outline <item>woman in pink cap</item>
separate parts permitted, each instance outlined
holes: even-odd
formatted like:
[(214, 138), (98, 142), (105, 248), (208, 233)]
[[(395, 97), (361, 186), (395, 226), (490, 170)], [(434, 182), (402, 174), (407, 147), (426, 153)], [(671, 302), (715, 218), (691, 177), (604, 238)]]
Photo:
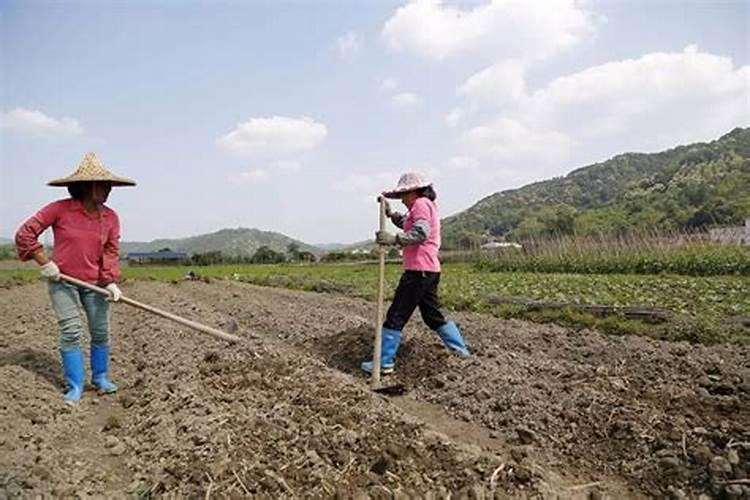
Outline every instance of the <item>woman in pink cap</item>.
[[(455, 322), (446, 320), (441, 311), (437, 292), (441, 270), (438, 254), (441, 243), (439, 211), (435, 202), (436, 194), (430, 183), (417, 173), (406, 173), (400, 177), (396, 189), (382, 194), (387, 198), (400, 199), (409, 211), (404, 215), (392, 211), (386, 203), (386, 214), (397, 227), (404, 231), (394, 235), (384, 231), (376, 233), (376, 243), (383, 245), (394, 245), (403, 247), (403, 265), (405, 270), (400, 280), (392, 303), (388, 310), (382, 333), (382, 350), (381, 373), (389, 373), (393, 371), (402, 330), (418, 306), (425, 323), (437, 333), (448, 348), (462, 355), (469, 355), (469, 351)], [(364, 361), (361, 366), (364, 371), (373, 372), (373, 361)]]
[[(64, 396), (65, 402), (75, 402), (81, 398), (84, 387), (84, 359), (80, 344), (82, 321), (79, 308), (82, 307), (86, 315), (91, 337), (90, 361), (93, 386), (102, 393), (114, 393), (118, 387), (108, 379), (109, 351), (109, 303), (106, 298), (94, 292), (60, 280), (61, 273), (107, 288), (113, 301), (119, 300), (122, 294), (117, 284), (120, 278), (119, 257), (120, 224), (117, 214), (105, 204), (113, 186), (132, 186), (136, 183), (129, 179), (116, 176), (107, 170), (93, 153), (87, 153), (75, 172), (67, 177), (50, 181), (47, 185), (67, 187), (70, 197), (50, 203), (26, 221), (16, 233), (16, 246), (20, 260), (34, 260), (39, 264), (41, 276), (49, 281), (49, 293), (60, 331), (59, 344), (64, 376), (68, 387)], [(54, 250), (50, 259), (37, 239), (50, 226), (54, 234)]]

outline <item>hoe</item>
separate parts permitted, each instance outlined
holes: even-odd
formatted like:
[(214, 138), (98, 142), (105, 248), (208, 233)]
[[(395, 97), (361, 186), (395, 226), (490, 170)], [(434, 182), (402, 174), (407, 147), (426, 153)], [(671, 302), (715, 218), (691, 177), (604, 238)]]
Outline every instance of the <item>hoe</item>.
[[(242, 339), (236, 336), (181, 317), (154, 307), (123, 296), (119, 301), (170, 320), (195, 330), (232, 343), (240, 342)], [(61, 279), (67, 282), (93, 291), (103, 295), (109, 297), (110, 293), (105, 289), (85, 282), (65, 274), (61, 274)]]
[[(385, 245), (379, 245), (379, 278), (378, 301), (375, 336), (371, 388), (375, 392), (387, 395), (401, 395), (406, 392), (405, 388), (402, 384), (383, 385), (381, 381), (382, 330), (384, 303), (385, 265)], [(380, 231), (385, 231), (386, 219), (386, 203), (385, 198), (381, 196), (379, 199), (379, 227)]]

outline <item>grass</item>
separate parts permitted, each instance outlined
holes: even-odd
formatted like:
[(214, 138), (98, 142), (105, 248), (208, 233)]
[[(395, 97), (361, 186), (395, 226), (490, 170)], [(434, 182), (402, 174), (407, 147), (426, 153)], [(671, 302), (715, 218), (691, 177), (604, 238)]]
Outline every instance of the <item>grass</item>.
[(676, 274), (694, 276), (739, 275), (750, 276), (750, 247), (733, 244), (721, 244), (708, 240), (703, 233), (650, 233), (644, 232), (620, 237), (604, 236), (574, 237), (562, 237), (522, 241), (523, 249), (504, 248), (477, 256), (477, 264), (483, 271), (500, 272), (513, 272), (524, 271), (556, 273), (601, 274)]
[[(440, 293), (443, 304), (450, 309), (480, 312), (506, 318), (522, 318), (540, 322), (554, 322), (576, 327), (590, 327), (614, 334), (635, 334), (667, 339), (707, 343), (730, 341), (750, 342), (750, 332), (736, 321), (737, 316), (750, 316), (750, 277), (729, 275), (705, 277), (666, 274), (654, 275), (538, 273), (530, 272), (486, 272), (471, 264), (456, 263), (444, 265)], [(233, 278), (253, 284), (344, 295), (375, 301), (377, 293), (377, 266), (373, 264), (333, 264), (299, 265), (221, 265), (201, 267), (127, 267), (122, 270), (126, 279), (172, 281), (180, 280), (189, 269), (204, 278), (213, 279)], [(666, 323), (651, 324), (614, 315), (598, 317), (573, 308), (531, 310), (519, 305), (496, 305), (487, 300), (493, 296), (523, 297), (531, 299), (582, 304), (646, 305), (664, 307), (675, 313), (675, 320)], [(36, 280), (38, 275), (35, 269), (0, 270), (0, 280)], [(399, 265), (391, 264), (386, 267), (387, 297), (391, 297), (402, 271)]]

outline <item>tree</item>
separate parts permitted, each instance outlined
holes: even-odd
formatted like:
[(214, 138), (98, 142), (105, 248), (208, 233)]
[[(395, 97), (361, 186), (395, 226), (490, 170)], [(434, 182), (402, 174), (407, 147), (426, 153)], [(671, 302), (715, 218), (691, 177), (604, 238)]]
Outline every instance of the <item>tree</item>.
[(455, 241), (458, 250), (476, 250), (481, 244), (481, 235), (467, 231), (461, 231)]
[(545, 227), (544, 232), (550, 235), (570, 235), (574, 233), (575, 225), (576, 210), (571, 206), (562, 204), (555, 207), (546, 207), (541, 210), (539, 216), (539, 220)]
[[(199, 253), (194, 253), (190, 258), (190, 260), (194, 265), (203, 266), (224, 263), (224, 258), (222, 252), (218, 251), (209, 251), (211, 252)], [(158, 251), (162, 252), (163, 250)]]
[(285, 255), (270, 248), (266, 245), (259, 247), (251, 259), (252, 263), (260, 264), (264, 264), (281, 263), (286, 261)]
[(302, 262), (316, 262), (316, 257), (312, 252), (306, 251), (301, 251), (297, 253), (297, 260), (301, 261)]
[(287, 253), (289, 256), (289, 260), (292, 261), (300, 260), (300, 248), (298, 244), (294, 242), (290, 242), (287, 246)]
[(686, 226), (693, 229), (698, 229), (714, 225), (732, 224), (734, 222), (733, 217), (733, 211), (731, 207), (726, 204), (723, 200), (715, 200), (699, 208), (687, 221)]
[(332, 251), (327, 253), (322, 257), (321, 262), (340, 262), (348, 260), (348, 255), (350, 255), (345, 252), (339, 251)]
[(489, 232), (491, 236), (498, 237), (506, 236), (505, 235), (512, 230), (513, 225), (511, 221), (505, 220), (506, 221), (501, 221), (493, 225), (489, 228)]

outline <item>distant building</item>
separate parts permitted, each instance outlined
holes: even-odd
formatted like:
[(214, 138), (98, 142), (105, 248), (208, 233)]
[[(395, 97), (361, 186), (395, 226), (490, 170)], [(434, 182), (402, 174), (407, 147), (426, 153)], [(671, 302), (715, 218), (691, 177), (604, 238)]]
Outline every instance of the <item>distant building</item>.
[(189, 260), (188, 254), (184, 252), (175, 252), (168, 248), (164, 248), (156, 252), (131, 252), (127, 254), (126, 260), (132, 264), (152, 264), (156, 263), (173, 264)]
[(750, 245), (750, 218), (746, 218), (743, 226), (726, 227), (710, 229), (709, 232), (709, 236), (711, 240), (723, 243), (731, 243), (745, 245)]
[(481, 249), (491, 249), (506, 248), (510, 248), (521, 249), (522, 245), (517, 243), (511, 242), (505, 242), (491, 241), (481, 245)]

